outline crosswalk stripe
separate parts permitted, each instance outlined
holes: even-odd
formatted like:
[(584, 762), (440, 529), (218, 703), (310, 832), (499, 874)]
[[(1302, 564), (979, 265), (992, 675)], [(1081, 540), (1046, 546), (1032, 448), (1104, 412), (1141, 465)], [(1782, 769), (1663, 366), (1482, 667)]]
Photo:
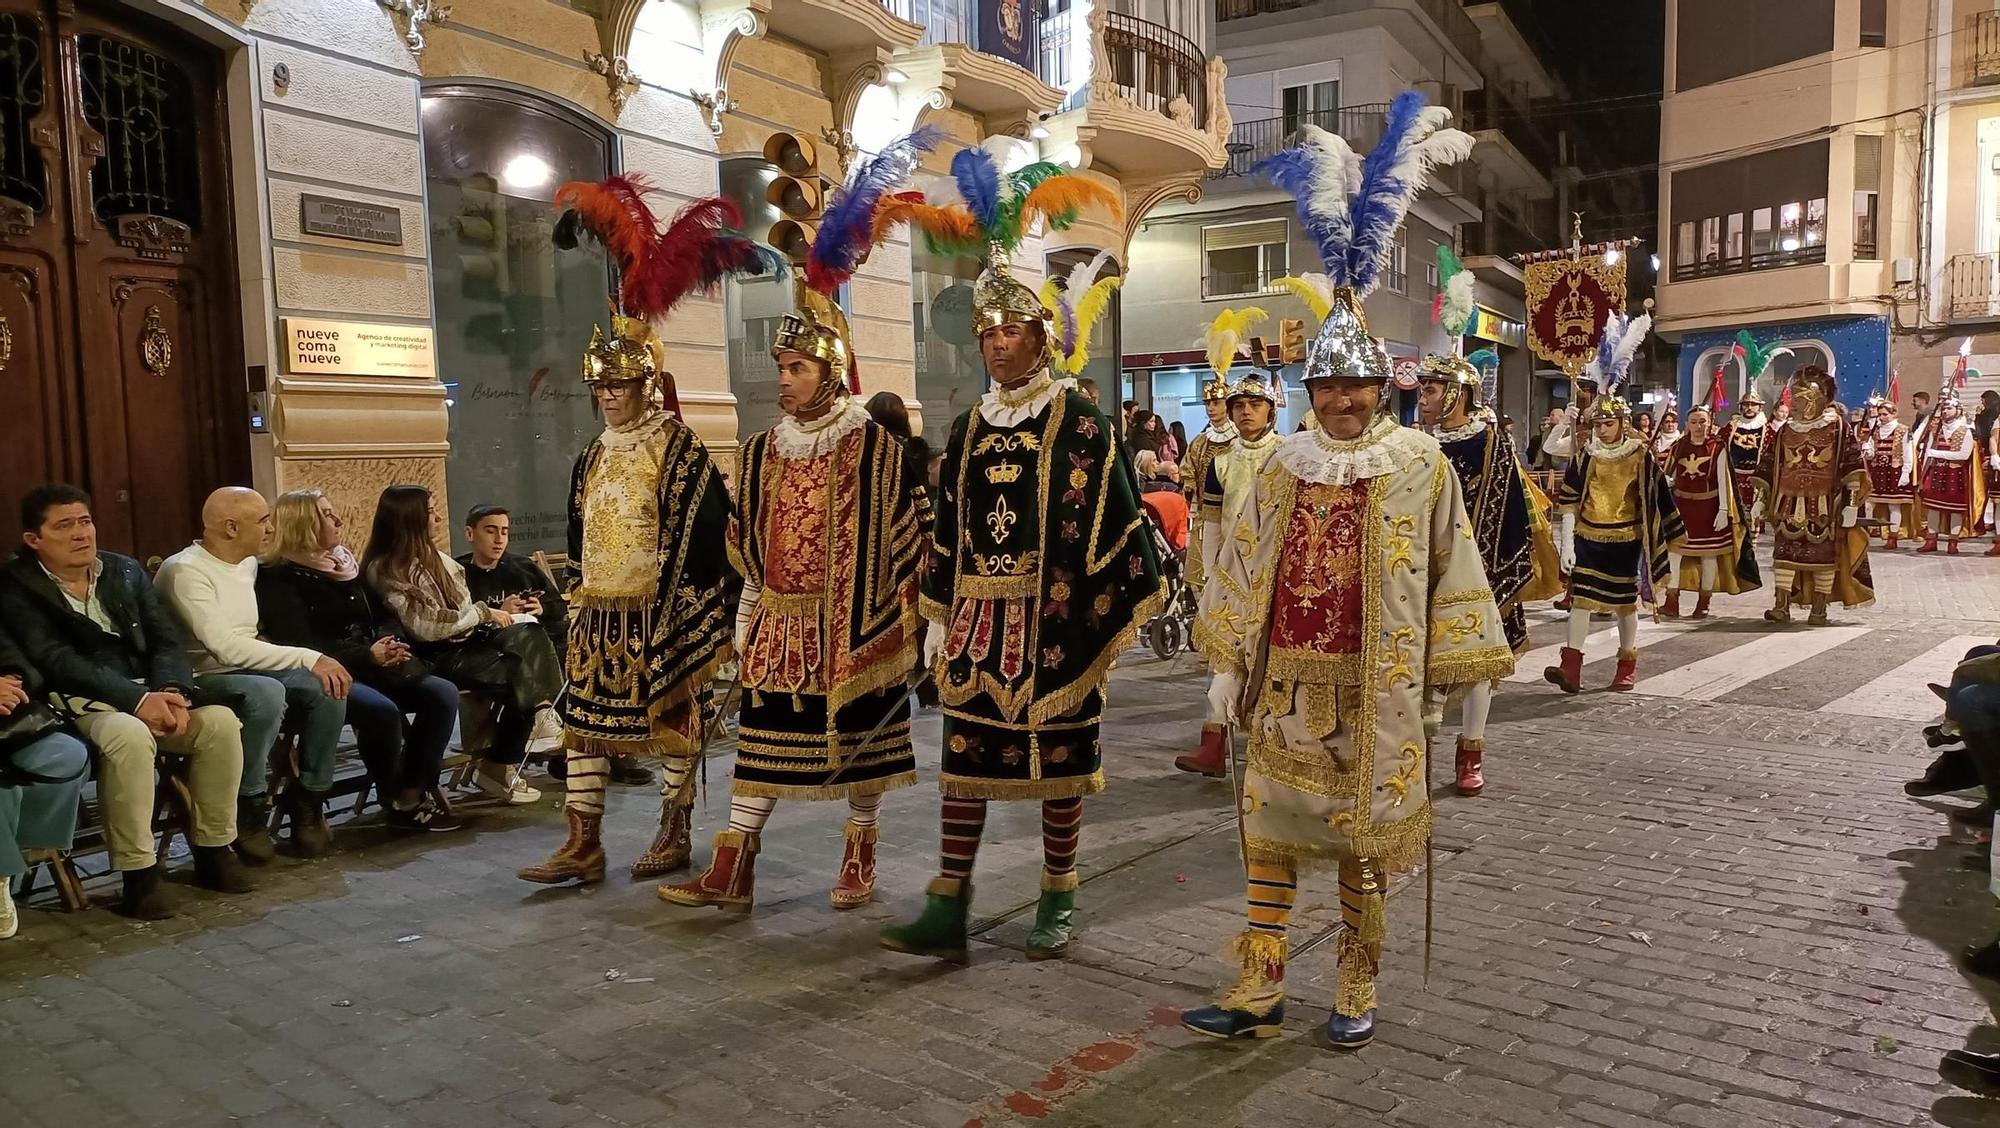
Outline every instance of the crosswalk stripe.
[(1699, 700), (1713, 700), (1783, 669), (1843, 645), (1870, 633), (1870, 627), (1824, 627), (1805, 634), (1771, 634), (1759, 636), (1722, 652), (1670, 670), (1641, 678), (1635, 689), (1639, 694)]
[[(1505, 680), (1514, 684), (1543, 681), (1545, 667), (1559, 663), (1561, 650), (1566, 646), (1565, 642), (1528, 650), (1517, 659), (1516, 671)], [(1616, 626), (1589, 634), (1582, 649), (1585, 664), (1614, 656), (1618, 648)], [(1685, 632), (1687, 627), (1657, 623), (1642, 615), (1635, 647), (1641, 649)]]
[(1947, 681), (1951, 670), (1972, 646), (1993, 643), (1992, 637), (1980, 635), (1955, 636), (1876, 678), (1856, 690), (1821, 707), (1821, 712), (1922, 721), (1934, 718), (1941, 712), (1941, 703), (1927, 688), (1928, 683)]

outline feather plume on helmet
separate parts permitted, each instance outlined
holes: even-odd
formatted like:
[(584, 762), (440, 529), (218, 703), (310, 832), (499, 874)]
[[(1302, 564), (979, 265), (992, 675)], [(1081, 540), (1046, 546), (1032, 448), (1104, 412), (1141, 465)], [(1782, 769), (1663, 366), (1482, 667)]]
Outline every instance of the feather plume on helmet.
[(1394, 252), (1396, 237), (1411, 203), (1433, 169), (1468, 157), (1475, 142), (1469, 133), (1446, 127), (1450, 110), (1428, 105), (1422, 93), (1409, 91), (1397, 96), (1386, 112), (1381, 140), (1365, 157), (1355, 153), (1344, 138), (1311, 124), (1301, 126), (1299, 143), (1259, 162), (1253, 169), (1295, 198), (1304, 229), (1322, 259), (1330, 287), (1318, 331), (1307, 353), (1306, 380), (1335, 376), (1384, 381), (1391, 375), (1389, 359), (1368, 331), (1360, 302), (1375, 287)]
[(1054, 358), (1051, 365), (1058, 376), (1074, 378), (1082, 372), (1089, 360), (1088, 347), (1097, 324), (1108, 311), (1112, 294), (1122, 285), (1123, 277), (1114, 273), (1098, 277), (1105, 266), (1116, 264), (1110, 251), (1101, 251), (1091, 259), (1075, 266), (1061, 282), (1053, 275), (1044, 281), (1038, 295), (1043, 306), (1053, 314), (1051, 349)]
[(923, 235), (933, 253), (984, 256), (987, 263), (975, 283), (973, 294), (973, 328), (978, 332), (1007, 323), (1039, 324), (1053, 341), (1054, 311), (1046, 307), (1036, 292), (1012, 277), (1007, 259), (1040, 221), (1056, 231), (1070, 228), (1089, 208), (1100, 208), (1117, 220), (1124, 212), (1118, 196), (1104, 185), (1049, 162), (1037, 162), (1003, 174), (999, 157), (985, 147), (969, 147), (956, 153), (949, 164), (958, 200), (934, 203), (923, 193), (901, 193), (885, 198), (875, 214), (878, 225), (908, 222)]
[(663, 226), (648, 201), (659, 192), (639, 174), (626, 174), (595, 182), (571, 181), (557, 188), (552, 203), (562, 211), (552, 237), (558, 249), (575, 249), (586, 234), (605, 247), (618, 274), (619, 290), (609, 337), (597, 326), (582, 361), (582, 379), (590, 384), (640, 380), (677, 416), (680, 407), (654, 326), (691, 293), (711, 293), (728, 275), (783, 275), (785, 266), (782, 256), (736, 231), (744, 220), (736, 203), (720, 196), (693, 200)]
[(1585, 366), (1583, 378), (1593, 381), (1602, 393), (1596, 398), (1594, 410), (1598, 413), (1630, 416), (1630, 406), (1619, 394), (1637, 351), (1650, 329), (1652, 318), (1646, 313), (1633, 318), (1621, 313), (1612, 313), (1606, 319), (1597, 353)]
[(772, 357), (792, 351), (827, 364), (829, 378), (809, 408), (840, 395), (860, 393), (860, 378), (849, 323), (838, 302), (838, 292), (892, 225), (877, 223), (877, 215), (886, 197), (913, 175), (923, 155), (944, 137), (940, 129), (930, 126), (894, 140), (855, 164), (845, 183), (835, 189), (822, 214), (820, 225), (807, 251), (804, 274), (795, 277), (797, 311), (782, 317), (771, 347)]
[(1194, 343), (1204, 351), (1215, 378), (1204, 390), (1203, 398), (1231, 400), (1239, 396), (1253, 396), (1268, 400), (1276, 407), (1284, 406), (1283, 380), (1253, 370), (1241, 380), (1229, 381), (1229, 373), (1238, 359), (1245, 358), (1255, 361), (1250, 330), (1270, 317), (1265, 310), (1255, 306), (1237, 309), (1226, 309), (1216, 316)]

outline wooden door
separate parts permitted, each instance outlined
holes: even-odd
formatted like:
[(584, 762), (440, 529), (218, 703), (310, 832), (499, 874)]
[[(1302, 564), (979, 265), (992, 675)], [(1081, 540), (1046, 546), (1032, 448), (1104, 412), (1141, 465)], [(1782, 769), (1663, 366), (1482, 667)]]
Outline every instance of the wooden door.
[[(92, 490), (103, 545), (142, 556), (172, 551), (196, 535), (200, 501), (214, 486), (247, 480), (247, 446), (222, 99), (215, 52), (113, 6), (77, 6), (70, 0), (0, 0), (0, 138), (0, 220), (7, 240), (0, 252), (0, 283), (25, 279), (29, 287), (0, 285), (0, 313), (12, 323), (18, 298), (17, 358), (40, 390), (41, 411), (0, 416), (0, 463), (12, 483), (65, 478)], [(15, 158), (13, 118), (27, 125), (21, 161)], [(13, 196), (38, 186), (48, 185), (33, 201)]]

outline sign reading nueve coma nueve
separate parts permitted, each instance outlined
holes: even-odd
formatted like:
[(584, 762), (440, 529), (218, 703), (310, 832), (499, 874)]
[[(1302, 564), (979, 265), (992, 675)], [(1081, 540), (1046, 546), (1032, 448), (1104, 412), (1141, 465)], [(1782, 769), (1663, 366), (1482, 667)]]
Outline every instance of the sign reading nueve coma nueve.
[(434, 332), (428, 327), (378, 323), (350, 322), (288, 317), (281, 319), (284, 357), (288, 374), (299, 375), (404, 376), (435, 380)]

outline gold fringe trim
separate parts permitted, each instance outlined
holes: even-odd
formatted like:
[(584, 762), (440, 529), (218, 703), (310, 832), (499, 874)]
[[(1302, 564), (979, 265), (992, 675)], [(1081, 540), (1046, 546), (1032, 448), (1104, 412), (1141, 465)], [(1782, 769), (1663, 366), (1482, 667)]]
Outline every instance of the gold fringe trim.
[(1254, 929), (1247, 929), (1233, 936), (1222, 952), (1223, 958), (1241, 965), (1247, 969), (1254, 965), (1260, 976), (1265, 965), (1273, 963), (1283, 965), (1289, 961), (1289, 941), (1287, 935)]
[(1428, 800), (1418, 812), (1400, 822), (1344, 834), (1333, 832), (1322, 842), (1305, 845), (1246, 833), (1245, 840), (1248, 862), (1293, 868), (1299, 874), (1335, 871), (1341, 863), (1365, 858), (1381, 865), (1384, 875), (1408, 872), (1424, 861), (1432, 830), (1432, 810)]
[(1515, 673), (1515, 653), (1504, 645), (1472, 651), (1452, 653), (1431, 660), (1426, 668), (1432, 685), (1461, 685), (1502, 679)]
[(1374, 979), (1374, 962), (1364, 941), (1351, 931), (1342, 935), (1339, 951), (1338, 985), (1334, 1007), (1336, 1012), (1346, 1017), (1361, 1018), (1376, 1008), (1378, 1002)]
[(646, 593), (630, 595), (606, 595), (579, 593), (567, 599), (570, 614), (574, 616), (576, 612), (584, 610), (599, 610), (621, 612), (631, 612), (644, 611), (657, 605), (659, 601), (654, 593)]
[(611, 757), (636, 757), (653, 760), (670, 759), (690, 759), (696, 751), (696, 744), (677, 733), (654, 733), (642, 738), (610, 738), (581, 735), (573, 731), (565, 731), (562, 738), (562, 747), (566, 754)]
[(1363, 895), (1363, 915), (1358, 927), (1358, 936), (1374, 949), (1378, 952), (1387, 932), (1386, 907), (1386, 889)]
[(1192, 627), (1191, 638), (1196, 648), (1207, 662), (1211, 670), (1220, 673), (1226, 672), (1242, 677), (1246, 671), (1239, 639), (1229, 637), (1210, 625), (1206, 615), (1198, 615)]
[(1101, 769), (1089, 775), (1028, 780), (994, 779), (946, 774), (940, 774), (939, 785), (940, 793), (944, 798), (965, 799), (1031, 800), (1078, 798), (1096, 794), (1104, 790), (1105, 780)]
[(864, 697), (892, 689), (907, 689), (911, 673), (918, 657), (914, 642), (915, 621), (904, 624), (903, 642), (894, 652), (849, 675), (826, 693), (829, 725), (843, 708)]
[(1103, 647), (1092, 664), (1067, 686), (1035, 701), (1029, 707), (1030, 725), (1039, 725), (1065, 716), (1074, 711), (1094, 691), (1101, 690), (1108, 679), (1110, 668), (1135, 642), (1140, 625), (1160, 613), (1167, 603), (1163, 586), (1134, 606), (1130, 619)]
[(1041, 891), (1046, 892), (1073, 892), (1079, 887), (1080, 881), (1078, 873), (1074, 870), (1058, 875), (1048, 874), (1045, 869), (1041, 876)]
[(950, 609), (927, 595), (920, 595), (918, 606), (920, 615), (932, 623), (933, 627), (941, 629), (947, 627), (950, 621)]
[(881, 794), (915, 785), (918, 778), (915, 770), (887, 777), (851, 783), (838, 783), (828, 786), (792, 786), (737, 780), (732, 783), (731, 792), (733, 796), (811, 801), (826, 801)]

